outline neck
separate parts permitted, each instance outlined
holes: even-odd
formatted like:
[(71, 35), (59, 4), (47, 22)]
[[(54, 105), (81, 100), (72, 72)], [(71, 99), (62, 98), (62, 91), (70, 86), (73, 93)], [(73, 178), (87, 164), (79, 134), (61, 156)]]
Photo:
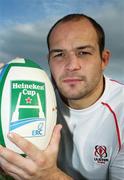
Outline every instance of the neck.
[(87, 108), (96, 102), (101, 96), (103, 93), (105, 84), (104, 80), (105, 81), (104, 77), (102, 77), (99, 83), (95, 89), (87, 95), (84, 97), (78, 100), (67, 100), (66, 103), (69, 106), (74, 109), (83, 109)]

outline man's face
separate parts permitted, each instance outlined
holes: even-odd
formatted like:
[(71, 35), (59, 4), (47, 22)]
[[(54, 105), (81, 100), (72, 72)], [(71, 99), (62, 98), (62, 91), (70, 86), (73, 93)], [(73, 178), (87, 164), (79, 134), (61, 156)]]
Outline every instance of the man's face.
[(102, 72), (106, 65), (108, 61), (108, 60), (104, 51), (102, 57), (104, 58), (101, 58), (99, 50), (98, 39), (96, 32), (90, 22), (86, 20), (82, 20), (78, 21), (72, 21), (64, 23), (61, 23), (55, 27), (55, 28), (52, 32), (50, 38), (50, 47), (49, 62), (52, 75), (54, 79), (59, 90), (63, 96), (71, 100), (78, 100), (88, 96), (92, 95), (95, 90), (97, 90), (103, 81), (102, 80)]

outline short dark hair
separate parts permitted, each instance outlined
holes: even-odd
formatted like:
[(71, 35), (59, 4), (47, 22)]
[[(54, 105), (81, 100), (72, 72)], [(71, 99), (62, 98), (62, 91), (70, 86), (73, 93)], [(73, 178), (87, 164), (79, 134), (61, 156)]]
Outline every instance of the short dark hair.
[(100, 53), (101, 55), (103, 50), (104, 50), (105, 42), (105, 34), (103, 29), (100, 24), (99, 24), (92, 18), (84, 14), (70, 14), (68, 15), (67, 15), (57, 21), (51, 28), (48, 33), (47, 37), (47, 41), (48, 51), (50, 47), (49, 45), (49, 41), (51, 33), (56, 26), (60, 23), (62, 23), (70, 21), (76, 21), (84, 19), (84, 18), (88, 20), (93, 26), (97, 34), (98, 38), (98, 41)]

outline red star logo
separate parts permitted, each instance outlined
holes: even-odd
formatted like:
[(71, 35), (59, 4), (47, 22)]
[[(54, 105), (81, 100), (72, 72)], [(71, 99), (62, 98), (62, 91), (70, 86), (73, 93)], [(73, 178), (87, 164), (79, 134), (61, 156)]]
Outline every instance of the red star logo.
[(25, 99), (27, 104), (31, 104), (32, 99), (29, 97)]

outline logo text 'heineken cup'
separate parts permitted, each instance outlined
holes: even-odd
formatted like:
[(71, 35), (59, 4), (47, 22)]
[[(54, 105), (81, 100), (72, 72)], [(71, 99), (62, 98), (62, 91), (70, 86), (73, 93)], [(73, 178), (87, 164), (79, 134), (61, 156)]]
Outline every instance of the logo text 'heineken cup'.
[(45, 84), (42, 82), (33, 81), (17, 80), (19, 81), (16, 80), (12, 81), (11, 82), (11, 102), (12, 102), (10, 118), (9, 129), (12, 132), (21, 133), (23, 130), (23, 137), (30, 137), (28, 138), (35, 136), (33, 137), (43, 136), (45, 135), (46, 125), (46, 103)]

